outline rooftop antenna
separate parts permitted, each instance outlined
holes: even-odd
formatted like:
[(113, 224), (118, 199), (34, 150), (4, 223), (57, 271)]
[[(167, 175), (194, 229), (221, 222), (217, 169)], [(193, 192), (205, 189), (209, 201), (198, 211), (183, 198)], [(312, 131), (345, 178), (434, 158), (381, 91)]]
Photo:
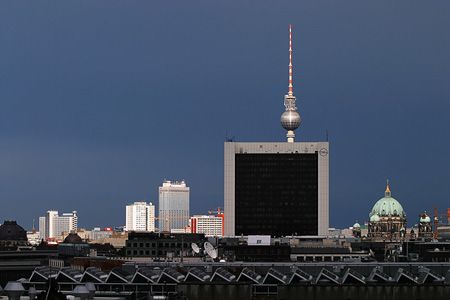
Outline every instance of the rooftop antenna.
[(212, 259), (216, 259), (218, 257), (218, 253), (217, 251), (211, 243), (207, 242), (205, 242), (204, 246), (206, 254), (208, 254)]
[(280, 120), (282, 127), (288, 131), (286, 136), (287, 138), (287, 142), (294, 142), (294, 136), (295, 138), (294, 130), (298, 128), (300, 124), (301, 120), (300, 115), (296, 112), (297, 108), (295, 105), (296, 98), (293, 94), (292, 77), (292, 25), (290, 25), (289, 30), (289, 90), (287, 95), (285, 95), (284, 102), (285, 107), (285, 111), (282, 115)]
[(194, 253), (198, 254), (200, 252), (200, 248), (199, 247), (196, 243), (192, 243), (191, 246), (191, 247), (194, 252)]
[(329, 141), (328, 130), (327, 128), (326, 130), (326, 141), (328, 142)]
[(235, 136), (229, 137), (228, 135), (228, 131), (226, 131), (226, 142), (234, 142), (235, 140)]
[(289, 96), (293, 96), (293, 92), (292, 77), (292, 25), (290, 25), (289, 30), (289, 90), (288, 94)]

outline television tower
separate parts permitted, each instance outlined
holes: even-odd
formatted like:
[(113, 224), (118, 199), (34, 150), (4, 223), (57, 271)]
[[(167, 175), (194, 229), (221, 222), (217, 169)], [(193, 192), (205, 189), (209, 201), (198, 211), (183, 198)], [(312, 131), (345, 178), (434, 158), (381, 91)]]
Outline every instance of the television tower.
[(287, 135), (287, 142), (294, 142), (294, 136), (295, 138), (294, 130), (298, 128), (300, 124), (301, 120), (300, 115), (296, 112), (297, 108), (295, 104), (297, 98), (293, 95), (292, 76), (292, 25), (290, 25), (289, 30), (289, 91), (287, 95), (285, 95), (284, 102), (285, 107), (285, 111), (282, 115), (280, 120), (282, 127), (288, 131), (286, 137)]

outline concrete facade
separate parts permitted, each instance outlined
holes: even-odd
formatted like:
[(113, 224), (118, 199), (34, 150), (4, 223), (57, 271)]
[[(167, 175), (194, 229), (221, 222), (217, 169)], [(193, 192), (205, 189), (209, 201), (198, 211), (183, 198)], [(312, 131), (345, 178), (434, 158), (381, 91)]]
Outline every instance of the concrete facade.
[[(235, 207), (236, 203), (235, 194), (236, 189), (235, 174), (235, 158), (237, 153), (255, 153), (264, 154), (269, 153), (274, 154), (291, 153), (295, 153), (299, 155), (303, 153), (318, 153), (318, 221), (317, 219), (318, 226), (317, 231), (319, 235), (324, 235), (328, 234), (329, 220), (329, 142), (296, 142), (292, 143), (282, 142), (251, 142), (247, 143), (233, 142), (225, 142), (224, 149), (224, 183), (225, 225), (225, 236), (235, 236)], [(297, 172), (303, 172), (300, 168)]]

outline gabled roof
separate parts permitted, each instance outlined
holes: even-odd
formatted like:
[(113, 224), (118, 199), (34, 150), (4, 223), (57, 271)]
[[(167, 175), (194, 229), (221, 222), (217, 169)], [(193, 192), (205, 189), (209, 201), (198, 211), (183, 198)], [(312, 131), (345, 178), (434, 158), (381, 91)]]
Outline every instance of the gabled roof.
[(65, 267), (61, 268), (57, 275), (56, 280), (59, 282), (79, 282), (82, 277), (82, 274), (79, 272), (69, 267)]
[(109, 274), (109, 275), (106, 280), (107, 283), (126, 283), (130, 282), (133, 276), (133, 275), (127, 272), (121, 268), (114, 268)]
[(385, 273), (382, 272), (378, 267), (374, 267), (371, 272), (369, 276), (367, 277), (366, 282), (393, 282), (392, 277), (391, 277)]
[(254, 271), (246, 267), (246, 268), (243, 269), (238, 277), (237, 281), (240, 282), (253, 282), (258, 284), (261, 283), (261, 278), (263, 277)]
[(419, 276), (418, 281), (421, 285), (422, 284), (426, 282), (443, 282), (445, 281), (445, 277), (434, 271), (425, 267), (420, 267), (419, 270)]
[(365, 278), (366, 277), (352, 269), (348, 268), (342, 278), (342, 283), (345, 284), (345, 283), (350, 284), (366, 284)]
[(172, 268), (165, 268), (162, 273), (158, 280), (158, 283), (164, 282), (181, 283), (179, 282), (185, 278), (185, 276), (176, 270)]
[(263, 281), (264, 284), (273, 283), (279, 283), (286, 284), (286, 282), (287, 276), (279, 271), (273, 268), (270, 268), (265, 277)]
[(394, 281), (396, 281), (398, 283), (412, 283), (417, 284), (418, 282), (417, 280), (418, 278), (408, 271), (403, 269), (404, 268), (398, 268), (397, 272), (394, 276)]
[(211, 281), (224, 281), (231, 282), (235, 280), (236, 278), (236, 276), (225, 269), (221, 267), (220, 267), (216, 269), (211, 279)]
[(53, 271), (48, 267), (37, 267), (35, 269), (30, 277), (29, 281), (32, 282), (44, 282), (48, 281), (49, 278), (55, 278), (57, 275), (57, 273)]
[(289, 281), (289, 284), (294, 283), (311, 283), (313, 279), (313, 276), (298, 268), (297, 268), (293, 274), (292, 275)]
[(318, 282), (319, 284), (323, 282), (330, 282), (330, 281), (336, 284), (340, 284), (341, 283), (338, 276), (332, 272), (324, 268), (322, 268), (322, 269), (315, 281), (316, 285)]
[(131, 282), (136, 283), (145, 283), (150, 282), (155, 283), (158, 281), (159, 275), (155, 272), (149, 268), (145, 267), (140, 267), (142, 268), (138, 268), (131, 281)]
[(205, 272), (199, 269), (199, 268), (194, 267), (192, 268), (191, 268), (186, 276), (185, 281), (199, 281), (203, 282), (207, 281), (212, 277), (209, 275)]
[(99, 269), (95, 267), (90, 267), (86, 269), (80, 281), (83, 282), (96, 282), (103, 283), (107, 279), (108, 275)]

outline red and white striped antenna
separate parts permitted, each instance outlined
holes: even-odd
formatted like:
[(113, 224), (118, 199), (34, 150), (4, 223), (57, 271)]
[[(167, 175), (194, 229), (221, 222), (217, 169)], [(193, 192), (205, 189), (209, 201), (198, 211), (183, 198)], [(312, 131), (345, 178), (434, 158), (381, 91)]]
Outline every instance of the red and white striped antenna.
[(290, 23), (289, 34), (289, 91), (288, 95), (291, 96), (293, 95), (292, 76), (292, 26)]
[(282, 127), (288, 131), (286, 136), (288, 142), (294, 142), (294, 138), (295, 136), (294, 131), (299, 127), (301, 120), (300, 115), (296, 112), (297, 108), (296, 105), (296, 98), (293, 94), (292, 75), (292, 24), (289, 27), (289, 86), (289, 90), (288, 94), (284, 96), (284, 101), (285, 111), (282, 115), (280, 120)]

